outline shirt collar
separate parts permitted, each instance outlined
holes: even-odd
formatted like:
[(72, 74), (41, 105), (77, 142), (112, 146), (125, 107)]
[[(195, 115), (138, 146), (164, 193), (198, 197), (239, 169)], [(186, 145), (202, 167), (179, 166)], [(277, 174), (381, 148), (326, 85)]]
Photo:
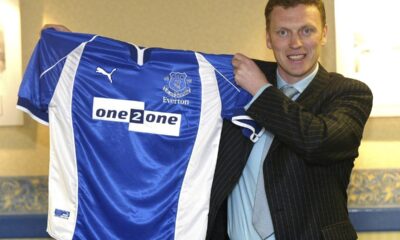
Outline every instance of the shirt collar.
[(303, 79), (299, 81), (294, 84), (289, 84), (282, 78), (277, 69), (277, 86), (279, 89), (286, 85), (290, 85), (297, 89), (300, 94), (304, 91), (314, 78), (316, 75), (319, 69), (319, 64), (317, 64), (317, 65), (313, 72), (312, 72), (307, 76)]

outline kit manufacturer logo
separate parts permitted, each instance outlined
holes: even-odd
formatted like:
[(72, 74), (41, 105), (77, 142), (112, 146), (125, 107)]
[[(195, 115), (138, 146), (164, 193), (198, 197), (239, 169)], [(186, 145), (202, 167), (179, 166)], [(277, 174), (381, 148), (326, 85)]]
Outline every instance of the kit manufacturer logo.
[(113, 82), (112, 78), (112, 74), (116, 71), (115, 67), (110, 73), (106, 72), (106, 70), (102, 69), (104, 68), (98, 67), (97, 66), (96, 73), (99, 73), (106, 76), (110, 82), (111, 83)]

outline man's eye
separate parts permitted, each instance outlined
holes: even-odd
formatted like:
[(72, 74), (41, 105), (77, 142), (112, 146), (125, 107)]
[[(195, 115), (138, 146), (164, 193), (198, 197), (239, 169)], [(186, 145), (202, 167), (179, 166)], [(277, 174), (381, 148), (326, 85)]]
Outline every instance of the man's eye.
[(314, 31), (314, 30), (315, 29), (311, 28), (306, 27), (308, 28), (303, 28), (303, 29), (302, 31), (303, 35), (307, 36), (311, 35)]
[(288, 32), (285, 30), (281, 30), (277, 31), (277, 33), (280, 37), (284, 37), (288, 35)]

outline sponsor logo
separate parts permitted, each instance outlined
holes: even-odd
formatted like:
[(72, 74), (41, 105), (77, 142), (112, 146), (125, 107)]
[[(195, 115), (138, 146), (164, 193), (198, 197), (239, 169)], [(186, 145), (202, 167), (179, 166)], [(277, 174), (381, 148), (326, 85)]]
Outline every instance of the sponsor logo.
[(128, 130), (130, 131), (154, 134), (173, 136), (179, 136), (180, 132), (181, 118), (181, 114), (163, 112), (151, 111), (145, 109), (145, 103), (140, 101), (113, 99), (95, 97), (93, 100), (93, 107), (92, 118), (96, 120), (119, 122), (128, 123)]
[(191, 89), (189, 85), (190, 84), (192, 80), (188, 78), (186, 73), (176, 72), (171, 72), (168, 76), (163, 79), (167, 82), (166, 83), (163, 88), (163, 91), (167, 94), (172, 98), (167, 97), (163, 97), (163, 103), (178, 104), (188, 105), (190, 104), (189, 100), (180, 99), (191, 93)]
[(63, 210), (59, 209), (56, 208), (54, 212), (54, 216), (65, 219), (68, 219), (70, 216), (70, 212), (68, 211)]

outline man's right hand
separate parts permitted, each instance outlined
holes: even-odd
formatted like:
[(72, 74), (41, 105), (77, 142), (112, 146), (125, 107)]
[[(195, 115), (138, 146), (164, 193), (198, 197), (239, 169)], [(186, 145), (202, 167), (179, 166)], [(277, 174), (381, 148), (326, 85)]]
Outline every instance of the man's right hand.
[(71, 30), (66, 27), (66, 26), (58, 24), (45, 24), (42, 28), (42, 29), (53, 28), (58, 31), (65, 32), (71, 32)]
[(232, 64), (234, 68), (235, 78), (236, 83), (244, 89), (254, 96), (258, 91), (263, 86), (269, 82), (266, 77), (262, 72), (254, 61), (242, 54), (238, 53), (233, 56)]

